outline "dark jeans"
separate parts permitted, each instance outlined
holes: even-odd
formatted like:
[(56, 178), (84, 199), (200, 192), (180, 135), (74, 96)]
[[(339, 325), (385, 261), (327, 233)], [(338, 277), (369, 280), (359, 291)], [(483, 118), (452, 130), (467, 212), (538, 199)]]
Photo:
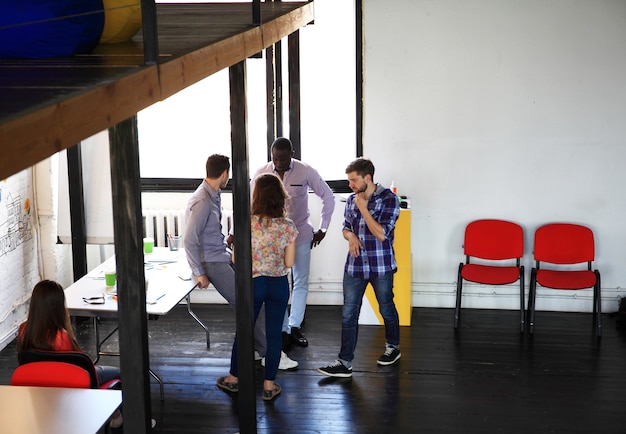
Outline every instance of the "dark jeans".
[(362, 304), (362, 300), (368, 283), (372, 284), (379, 306), (379, 310), (384, 321), (385, 329), (386, 345), (399, 347), (399, 317), (393, 299), (393, 273), (391, 272), (382, 276), (366, 279), (354, 277), (344, 273), (343, 282), (343, 294), (344, 302), (342, 312), (342, 328), (341, 349), (338, 358), (349, 363), (353, 360), (358, 337), (358, 320)]
[(98, 384), (99, 386), (113, 379), (121, 379), (120, 373), (120, 369), (118, 367), (110, 366), (95, 365), (95, 367), (98, 379)]
[[(287, 276), (274, 277), (266, 276), (260, 276), (253, 279), (254, 301), (254, 318), (256, 322), (258, 316), (262, 306), (265, 305), (265, 332), (267, 343), (267, 347), (265, 365), (265, 374), (264, 379), (269, 380), (275, 380), (281, 356), (282, 342), (282, 325), (289, 297), (289, 285)], [(238, 377), (237, 337), (236, 335), (232, 349), (230, 373)]]

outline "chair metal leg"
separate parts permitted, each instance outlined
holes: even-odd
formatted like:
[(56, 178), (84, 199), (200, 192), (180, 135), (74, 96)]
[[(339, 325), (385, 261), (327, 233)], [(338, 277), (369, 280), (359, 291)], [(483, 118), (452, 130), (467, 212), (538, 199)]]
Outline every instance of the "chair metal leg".
[(597, 338), (600, 338), (602, 335), (602, 324), (601, 293), (601, 282), (599, 270), (595, 270), (596, 278), (596, 284), (594, 287), (594, 323), (596, 327), (597, 331)]
[(457, 329), (458, 327), (460, 316), (460, 311), (462, 295), (462, 285), (463, 279), (461, 273), (463, 267), (463, 263), (460, 263), (458, 270), (457, 285), (456, 304), (454, 320), (454, 328)]
[(532, 335), (534, 334), (535, 304), (536, 290), (537, 281), (536, 283), (536, 269), (531, 270), (531, 277), (529, 293), (528, 306), (528, 322), (529, 334)]
[(524, 266), (521, 266), (520, 269), (520, 332), (523, 334), (525, 330), (525, 307), (524, 300), (525, 302), (524, 275)]

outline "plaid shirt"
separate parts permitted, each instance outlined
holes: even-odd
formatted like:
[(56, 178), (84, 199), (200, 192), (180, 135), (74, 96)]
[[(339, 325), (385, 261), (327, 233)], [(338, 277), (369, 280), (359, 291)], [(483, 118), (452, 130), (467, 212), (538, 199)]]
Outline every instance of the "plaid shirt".
[(344, 271), (350, 276), (367, 279), (384, 275), (390, 272), (395, 272), (397, 268), (393, 246), (395, 224), (399, 216), (400, 209), (398, 197), (388, 189), (377, 184), (377, 188), (368, 201), (368, 210), (377, 222), (382, 225), (385, 235), (385, 240), (381, 242), (372, 234), (355, 203), (355, 194), (350, 195), (347, 200), (344, 215), (343, 230), (349, 230), (357, 235), (363, 247), (359, 256), (355, 257), (348, 253)]

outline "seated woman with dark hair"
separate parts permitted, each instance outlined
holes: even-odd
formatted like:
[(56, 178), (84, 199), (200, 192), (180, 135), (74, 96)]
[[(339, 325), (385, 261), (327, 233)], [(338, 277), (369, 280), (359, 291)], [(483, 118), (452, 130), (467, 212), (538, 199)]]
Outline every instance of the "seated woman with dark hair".
[[(29, 350), (52, 351), (82, 351), (77, 341), (72, 327), (69, 313), (66, 307), (64, 290), (59, 283), (49, 280), (43, 280), (36, 284), (33, 290), (30, 303), (27, 321), (20, 325), (17, 342), (18, 359), (22, 352)], [(116, 367), (95, 365), (99, 385), (107, 382), (112, 379), (120, 378), (120, 370)], [(113, 429), (121, 426), (123, 420), (121, 413), (118, 409), (112, 417), (110, 424)]]

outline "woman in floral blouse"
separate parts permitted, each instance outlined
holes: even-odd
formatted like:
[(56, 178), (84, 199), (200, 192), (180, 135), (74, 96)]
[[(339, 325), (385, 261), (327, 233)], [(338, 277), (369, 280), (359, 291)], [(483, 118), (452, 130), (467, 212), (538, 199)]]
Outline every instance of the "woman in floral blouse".
[[(280, 179), (272, 174), (261, 174), (255, 180), (251, 209), (251, 228), (252, 264), (255, 322), (263, 304), (265, 304), (266, 330), (267, 347), (263, 391), (263, 399), (267, 401), (274, 399), (281, 391), (280, 385), (274, 381), (277, 373), (281, 355), (282, 341), (282, 324), (289, 297), (288, 273), (295, 260), (295, 242), (298, 232), (293, 221), (285, 217), (285, 202), (288, 196)], [(230, 392), (238, 392), (237, 338), (235, 338), (232, 351), (230, 375), (218, 378), (217, 387)]]

